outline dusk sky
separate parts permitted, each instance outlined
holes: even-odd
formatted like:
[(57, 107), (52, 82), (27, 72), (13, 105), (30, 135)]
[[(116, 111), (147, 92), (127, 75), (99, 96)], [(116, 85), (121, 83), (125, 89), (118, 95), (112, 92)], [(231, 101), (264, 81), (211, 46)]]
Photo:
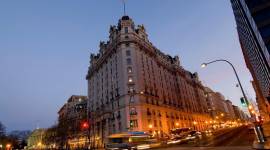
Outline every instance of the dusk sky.
[[(100, 40), (108, 40), (109, 25), (117, 25), (118, 20), (123, 14), (122, 0), (82, 0), (78, 1), (64, 0), (49, 0), (43, 1), (25, 0), (23, 1), (0, 1), (0, 121), (6, 126), (8, 131), (15, 130), (33, 129), (37, 127), (48, 127), (56, 123), (58, 110), (71, 95), (87, 95), (87, 82), (85, 78), (88, 69), (90, 53), (97, 53)], [(230, 2), (226, 0), (128, 0), (126, 8), (128, 14), (136, 24), (144, 24), (150, 40), (155, 46), (165, 53), (172, 55), (179, 55), (182, 67), (192, 72), (198, 72), (201, 81), (214, 90), (222, 93), (236, 105), (240, 105), (241, 90), (236, 87), (236, 79), (230, 66), (224, 63), (211, 64), (208, 68), (201, 69), (199, 65), (203, 62), (221, 58), (230, 60), (235, 66), (248, 96), (254, 99), (255, 95), (250, 81), (252, 77), (246, 67), (240, 47), (233, 13)]]

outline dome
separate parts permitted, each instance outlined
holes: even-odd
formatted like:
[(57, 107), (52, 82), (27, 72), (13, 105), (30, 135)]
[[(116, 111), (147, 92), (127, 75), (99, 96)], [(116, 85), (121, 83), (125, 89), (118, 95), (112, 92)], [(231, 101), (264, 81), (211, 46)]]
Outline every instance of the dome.
[(130, 19), (129, 16), (124, 16), (123, 15), (122, 20), (129, 20)]

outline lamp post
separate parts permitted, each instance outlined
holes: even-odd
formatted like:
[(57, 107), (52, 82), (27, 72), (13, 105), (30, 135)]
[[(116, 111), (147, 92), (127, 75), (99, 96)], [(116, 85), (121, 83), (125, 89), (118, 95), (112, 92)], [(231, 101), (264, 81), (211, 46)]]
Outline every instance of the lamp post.
[(195, 131), (196, 129), (197, 122), (195, 121), (193, 121), (193, 126)]
[[(235, 68), (231, 62), (225, 59), (219, 59), (205, 63), (203, 63), (202, 62), (201, 67), (204, 68), (208, 65), (216, 62), (224, 62), (230, 65), (232, 68), (236, 77), (242, 93), (244, 98), (248, 101), (247, 97), (244, 91), (241, 83), (239, 77)], [(255, 131), (259, 142), (261, 143), (265, 142), (264, 133), (263, 135), (262, 129), (260, 125), (256, 125), (255, 123)], [(254, 113), (249, 109), (250, 116), (253, 117), (254, 117)]]
[(219, 59), (217, 60), (211, 61), (206, 63), (202, 63), (201, 66), (203, 68), (210, 64), (217, 62), (225, 62), (231, 66), (234, 72), (236, 77), (242, 93), (245, 99), (248, 100), (244, 91), (238, 75), (235, 68), (232, 63), (227, 60), (223, 59)]

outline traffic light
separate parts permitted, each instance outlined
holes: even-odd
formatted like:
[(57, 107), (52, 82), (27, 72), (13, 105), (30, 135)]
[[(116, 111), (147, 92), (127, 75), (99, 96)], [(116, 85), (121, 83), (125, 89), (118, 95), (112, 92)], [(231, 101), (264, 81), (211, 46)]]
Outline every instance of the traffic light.
[(240, 99), (242, 106), (247, 107), (249, 104), (247, 100), (243, 97), (240, 98)]
[(82, 129), (88, 129), (89, 127), (89, 123), (86, 121), (84, 121), (84, 123), (83, 121), (81, 125)]

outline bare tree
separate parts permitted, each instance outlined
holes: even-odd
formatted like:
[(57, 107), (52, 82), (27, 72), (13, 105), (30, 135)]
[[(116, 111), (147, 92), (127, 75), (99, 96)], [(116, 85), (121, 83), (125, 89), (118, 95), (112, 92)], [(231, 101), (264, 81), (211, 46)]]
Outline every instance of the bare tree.
[(6, 132), (5, 129), (6, 129), (4, 125), (3, 125), (1, 121), (0, 122), (0, 138), (2, 138), (6, 136)]

